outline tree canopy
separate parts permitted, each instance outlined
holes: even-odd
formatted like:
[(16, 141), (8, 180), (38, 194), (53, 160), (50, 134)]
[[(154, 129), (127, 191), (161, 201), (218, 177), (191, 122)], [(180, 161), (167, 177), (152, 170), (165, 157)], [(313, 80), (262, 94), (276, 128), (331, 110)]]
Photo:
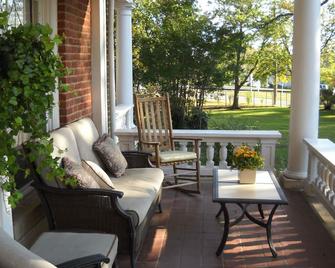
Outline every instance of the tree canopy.
[[(214, 12), (203, 14), (199, 11), (195, 0), (158, 0), (154, 1), (146, 0), (137, 0), (134, 12), (133, 30), (134, 50), (134, 86), (136, 91), (151, 91), (171, 94), (174, 116), (182, 126), (184, 122), (184, 115), (191, 111), (193, 106), (202, 109), (205, 92), (222, 87), (231, 82), (234, 86), (234, 99), (232, 108), (239, 108), (238, 97), (239, 91), (248, 81), (251, 76), (262, 81), (267, 81), (269, 77), (273, 78), (274, 90), (276, 94), (277, 83), (286, 79), (291, 76), (291, 65), (293, 26), (293, 0), (214, 0), (215, 6)], [(333, 2), (322, 1), (322, 47), (323, 57), (331, 57), (334, 47), (335, 23), (334, 19), (335, 9)], [(327, 69), (331, 65), (329, 60), (323, 60), (323, 67)], [(322, 71), (324, 81), (328, 80), (326, 72)], [(276, 103), (275, 93), (274, 104)]]

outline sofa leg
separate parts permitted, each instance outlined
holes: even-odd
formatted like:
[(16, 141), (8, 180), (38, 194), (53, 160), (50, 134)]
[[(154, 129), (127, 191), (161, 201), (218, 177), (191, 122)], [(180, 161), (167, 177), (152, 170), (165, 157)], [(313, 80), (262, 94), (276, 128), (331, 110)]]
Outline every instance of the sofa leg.
[(115, 259), (113, 264), (112, 267), (113, 268), (119, 268), (119, 266), (116, 259)]
[(159, 212), (160, 213), (164, 212), (162, 210), (162, 206), (160, 201), (158, 204), (158, 208)]
[(134, 252), (131, 252), (130, 255), (130, 260), (131, 268), (135, 268), (135, 259)]

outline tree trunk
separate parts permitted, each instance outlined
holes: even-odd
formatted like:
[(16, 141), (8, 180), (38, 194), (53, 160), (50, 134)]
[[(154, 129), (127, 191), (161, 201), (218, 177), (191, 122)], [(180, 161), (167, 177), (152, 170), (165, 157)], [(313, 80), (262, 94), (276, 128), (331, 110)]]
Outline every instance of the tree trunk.
[[(240, 59), (241, 61), (241, 58), (242, 48), (239, 46), (236, 51), (236, 59), (234, 73), (234, 94), (233, 103), (231, 109), (239, 109), (239, 92), (241, 87), (240, 82), (241, 64)], [(242, 27), (240, 30), (241, 34), (242, 32)]]
[(235, 77), (234, 88), (234, 94), (233, 103), (231, 109), (239, 109), (239, 94), (240, 88), (239, 81), (239, 77), (237, 77), (239, 76)]
[[(276, 69), (276, 70), (274, 78), (274, 82), (273, 95), (273, 106), (276, 106), (277, 104), (277, 90), (278, 90), (277, 86), (278, 82), (277, 79), (278, 81), (277, 72), (277, 67)], [(276, 65), (277, 66), (277, 62)]]

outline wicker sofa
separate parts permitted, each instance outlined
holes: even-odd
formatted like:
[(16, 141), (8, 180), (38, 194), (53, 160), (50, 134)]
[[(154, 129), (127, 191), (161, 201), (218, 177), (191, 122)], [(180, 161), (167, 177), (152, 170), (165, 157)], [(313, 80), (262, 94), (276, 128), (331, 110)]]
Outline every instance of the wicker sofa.
[[(46, 212), (50, 230), (95, 231), (114, 234), (118, 236), (119, 242), (118, 253), (129, 254), (132, 268), (134, 266), (135, 260), (147, 231), (151, 218), (157, 209), (161, 210), (160, 204), (161, 194), (161, 185), (164, 177), (163, 172), (159, 169), (151, 167), (148, 154), (136, 152), (123, 152), (128, 164), (125, 174), (119, 178), (110, 177), (116, 189), (65, 189), (57, 184), (57, 182), (44, 179), (37, 175), (33, 185), (38, 192)], [(85, 118), (51, 132), (54, 146), (54, 156), (61, 157), (65, 156), (74, 161), (89, 160), (103, 167), (103, 165), (92, 149), (92, 145), (99, 137), (97, 130), (91, 119)]]

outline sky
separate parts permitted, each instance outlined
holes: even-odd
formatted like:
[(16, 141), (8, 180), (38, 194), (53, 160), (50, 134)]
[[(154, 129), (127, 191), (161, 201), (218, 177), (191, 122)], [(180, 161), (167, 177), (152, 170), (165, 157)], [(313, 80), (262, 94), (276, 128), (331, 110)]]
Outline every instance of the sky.
[(197, 0), (198, 2), (198, 6), (200, 9), (202, 13), (204, 13), (210, 11), (214, 8), (214, 4), (213, 2), (215, 1), (211, 0)]

